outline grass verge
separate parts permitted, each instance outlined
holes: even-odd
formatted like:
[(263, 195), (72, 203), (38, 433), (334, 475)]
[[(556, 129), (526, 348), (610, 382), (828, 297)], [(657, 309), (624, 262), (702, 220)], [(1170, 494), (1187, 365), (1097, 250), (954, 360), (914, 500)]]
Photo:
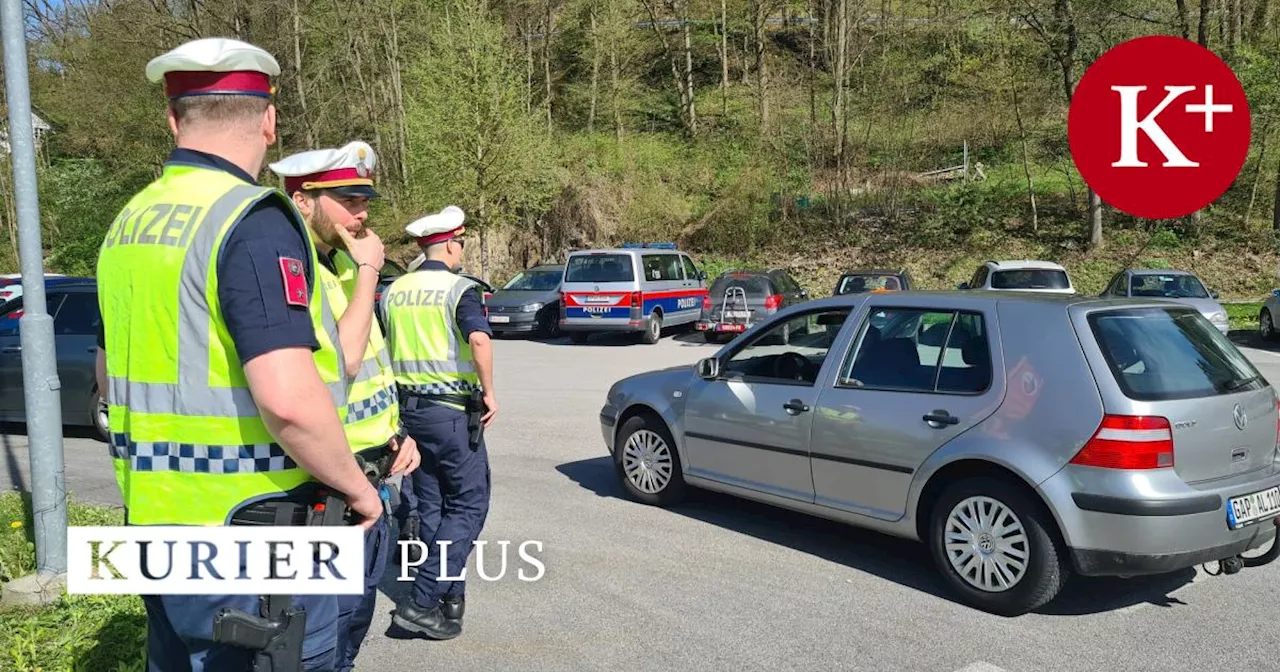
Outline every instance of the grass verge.
[[(66, 595), (47, 608), (13, 607), (0, 609), (0, 669), (18, 672), (88, 671), (115, 672), (140, 672), (145, 669), (146, 619), (142, 601), (136, 596), (99, 595)], [(10, 581), (35, 571), (34, 534), (29, 493), (3, 493), (0, 499), (0, 581)], [(73, 526), (120, 525), (124, 521), (120, 510), (68, 501), (68, 523)]]
[(1228, 314), (1230, 328), (1233, 332), (1237, 330), (1246, 331), (1256, 331), (1258, 327), (1258, 315), (1263, 304), (1259, 302), (1250, 302), (1248, 303), (1228, 303), (1223, 305)]

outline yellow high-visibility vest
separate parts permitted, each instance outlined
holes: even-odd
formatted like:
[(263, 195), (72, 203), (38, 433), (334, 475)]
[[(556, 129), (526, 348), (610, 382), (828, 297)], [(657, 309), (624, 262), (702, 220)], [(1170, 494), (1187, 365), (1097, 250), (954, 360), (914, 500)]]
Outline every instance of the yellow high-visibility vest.
[[(358, 451), (386, 444), (399, 430), (400, 425), (397, 393), (383, 334), (377, 320), (372, 318), (369, 338), (358, 373), (349, 383), (344, 429), (352, 448)], [(331, 310), (340, 319), (347, 309), (358, 279), (358, 266), (347, 252), (339, 250), (332, 257), (338, 271), (336, 275), (323, 264), (317, 265)]]
[[(101, 247), (97, 269), (98, 300), (105, 329), (111, 454), (130, 524), (225, 525), (240, 506), (283, 494), (314, 479), (288, 456), (266, 427), (251, 393), (219, 302), (217, 260), (228, 235), (256, 203), (277, 198), (303, 236), (310, 256), (298, 261), (304, 268), (282, 268), (281, 273), (308, 270), (314, 280), (319, 264), (302, 216), (279, 190), (250, 184), (223, 170), (169, 164), (158, 179), (134, 196), (115, 218)], [(312, 282), (307, 299), (320, 347), (313, 357), (337, 413), (345, 413), (347, 396), (336, 322), (319, 282)]]
[[(461, 333), (456, 324), (457, 305), (466, 291), (474, 291), (477, 283), (449, 271), (432, 269), (411, 272), (395, 280), (384, 292), (381, 302), (387, 326), (387, 340), (396, 384), (401, 392), (422, 395), (468, 395), (481, 387), (468, 337)], [(456, 408), (463, 408), (457, 404), (446, 404)]]

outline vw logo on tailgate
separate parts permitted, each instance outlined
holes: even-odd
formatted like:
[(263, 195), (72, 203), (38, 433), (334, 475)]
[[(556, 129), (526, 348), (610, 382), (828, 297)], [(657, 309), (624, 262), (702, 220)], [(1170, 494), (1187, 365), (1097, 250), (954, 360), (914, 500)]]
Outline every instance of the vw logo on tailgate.
[(1247, 415), (1239, 404), (1235, 404), (1233, 411), (1233, 417), (1235, 424), (1239, 430), (1244, 430), (1248, 421)]

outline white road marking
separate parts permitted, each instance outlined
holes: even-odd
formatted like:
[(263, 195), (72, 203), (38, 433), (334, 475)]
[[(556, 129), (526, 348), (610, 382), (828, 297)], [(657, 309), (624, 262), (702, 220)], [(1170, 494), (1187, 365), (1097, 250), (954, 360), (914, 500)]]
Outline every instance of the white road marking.
[(954, 671), (957, 672), (1009, 672), (1009, 671), (986, 662), (979, 661)]

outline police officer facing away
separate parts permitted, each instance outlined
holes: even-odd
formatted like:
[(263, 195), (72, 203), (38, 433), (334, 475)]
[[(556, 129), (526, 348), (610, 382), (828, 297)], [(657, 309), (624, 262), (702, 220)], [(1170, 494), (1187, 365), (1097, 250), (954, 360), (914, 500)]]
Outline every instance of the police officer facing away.
[[(471, 436), (468, 410), (481, 414), (481, 423), (488, 427), (499, 410), (494, 396), (491, 336), (476, 283), (456, 274), (463, 255), (464, 213), (452, 205), (440, 213), (413, 222), (405, 230), (416, 238), (427, 259), (418, 270), (400, 277), (383, 292), (382, 308), (387, 324), (389, 347), (405, 424), (423, 456), (420, 467), (411, 474), (422, 542), (427, 543), (428, 557), (418, 568), (412, 597), (399, 605), (392, 619), (397, 626), (432, 639), (449, 639), (460, 635), (465, 603), (465, 581), (450, 579), (461, 576), (489, 509), (490, 471), (484, 438)], [(482, 397), (484, 410), (474, 410)]]
[[(96, 277), (104, 333), (99, 337), (98, 378), (109, 405), (111, 453), (129, 525), (305, 525), (307, 506), (322, 484), (343, 495), (362, 526), (371, 526), (383, 513), (383, 502), (356, 462), (339, 420), (347, 401), (336, 323), (316, 279), (316, 255), (304, 222), (282, 192), (254, 182), (277, 133), (270, 78), (280, 73), (273, 56), (252, 45), (229, 39), (203, 39), (185, 44), (149, 62), (145, 73), (153, 83), (165, 82), (169, 124), (177, 142), (159, 178), (133, 197), (111, 224), (100, 251)], [(142, 596), (148, 616), (148, 665), (150, 670), (248, 670), (255, 652), (232, 643), (214, 642), (213, 619), (225, 607), (258, 616), (258, 598), (238, 595)], [(337, 641), (337, 598), (331, 595), (291, 597), (306, 613), (302, 658), (305, 670), (332, 669)]]
[[(335, 317), (349, 385), (344, 427), (349, 442), (381, 487), (389, 476), (414, 470), (420, 458), (414, 441), (402, 433), (394, 378), (381, 329), (374, 318), (374, 298), (384, 257), (384, 245), (373, 231), (365, 228), (369, 199), (378, 197), (371, 177), (378, 157), (368, 144), (357, 140), (337, 149), (320, 149), (295, 154), (270, 165), (271, 170), (285, 178), (285, 189), (306, 221), (314, 238), (319, 264), (316, 269)], [(365, 594), (339, 597), (338, 672), (350, 671), (372, 621), (379, 582), (392, 551), (391, 518), (385, 515), (365, 536)]]

